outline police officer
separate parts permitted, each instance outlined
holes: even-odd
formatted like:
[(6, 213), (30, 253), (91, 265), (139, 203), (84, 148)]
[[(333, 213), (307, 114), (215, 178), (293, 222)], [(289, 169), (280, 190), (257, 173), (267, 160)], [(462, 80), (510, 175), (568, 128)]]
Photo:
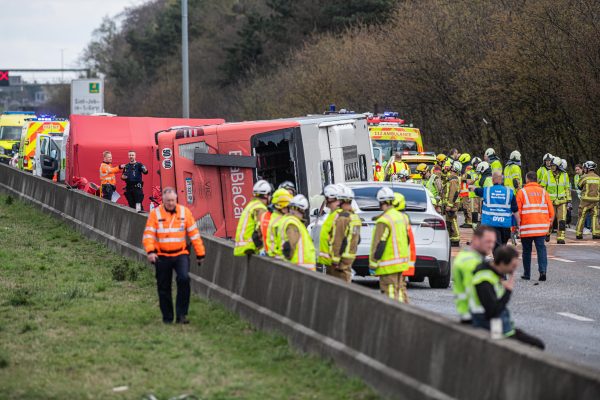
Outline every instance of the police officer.
[(341, 203), (339, 211), (334, 221), (332, 233), (331, 258), (331, 265), (327, 273), (350, 283), (352, 279), (352, 265), (356, 256), (357, 247), (360, 241), (360, 236), (361, 220), (355, 213), (352, 206), (352, 202), (354, 199), (354, 191), (348, 187), (344, 186), (341, 189), (337, 197)]
[(492, 172), (497, 171), (502, 172), (503, 168), (502, 164), (500, 160), (497, 156), (494, 149), (492, 148), (487, 148), (484, 154), (484, 160), (489, 163), (490, 166), (492, 170)]
[(422, 163), (417, 166), (416, 171), (422, 176), (423, 180), (423, 184), (427, 189), (431, 195), (433, 204), (437, 212), (441, 214), (442, 211), (441, 206), (442, 201), (441, 196), (443, 189), (442, 182), (440, 176), (432, 172), (432, 168), (430, 168), (424, 163)]
[(460, 231), (457, 218), (458, 204), (460, 181), (458, 175), (462, 168), (460, 162), (456, 161), (452, 164), (444, 192), (444, 199), (443, 204), (446, 215), (447, 226), (450, 236), (451, 246), (459, 246), (460, 242)]
[(125, 164), (123, 170), (122, 178), (126, 183), (125, 196), (128, 202), (129, 207), (133, 208), (139, 211), (143, 210), (142, 204), (144, 196), (143, 191), (143, 185), (142, 174), (147, 175), (149, 170), (141, 163), (136, 161), (136, 153), (133, 151), (128, 151), (129, 163)]
[(480, 225), (474, 231), (470, 247), (466, 247), (460, 251), (453, 261), (452, 268), (453, 289), (456, 307), (461, 323), (471, 324), (471, 316), (469, 310), (469, 303), (468, 299), (469, 291), (474, 270), (484, 261), (484, 257), (490, 255), (496, 243), (496, 233), (494, 229), (488, 226)]
[(100, 172), (101, 189), (102, 197), (107, 200), (112, 201), (112, 196), (116, 189), (116, 180), (115, 175), (119, 170), (123, 168), (123, 165), (116, 166), (112, 167), (112, 155), (110, 151), (103, 151), (103, 161), (100, 167), (99, 174)]
[(254, 198), (246, 205), (239, 218), (235, 238), (234, 256), (241, 256), (259, 253), (263, 247), (263, 240), (260, 228), (260, 224), (263, 214), (267, 212), (267, 205), (269, 200), (269, 196), (272, 190), (271, 186), (266, 180), (258, 180), (253, 188), (253, 192)]
[(402, 273), (414, 265), (416, 258), (415, 244), (412, 230), (407, 218), (403, 217), (393, 206), (395, 197), (393, 191), (388, 187), (382, 187), (377, 194), (377, 199), (383, 212), (376, 220), (376, 226), (373, 232), (369, 262), (370, 269), (374, 275), (379, 276), (380, 288), (381, 292), (393, 299), (397, 299), (401, 302), (407, 302), (407, 298), (401, 295), (405, 292), (405, 282)]
[(304, 223), (304, 216), (309, 206), (307, 199), (302, 195), (296, 195), (291, 200), (289, 204), (289, 214), (282, 218), (280, 233), (281, 237), (281, 253), (284, 258), (291, 263), (310, 270), (316, 271), (316, 261), (314, 245)]
[(272, 257), (279, 258), (283, 257), (281, 253), (279, 228), (284, 216), (288, 214), (289, 210), (288, 207), (292, 197), (288, 190), (284, 189), (277, 189), (273, 194), (271, 202), (272, 201), (273, 210), (268, 224), (266, 244), (267, 254)]
[(332, 262), (331, 257), (332, 252), (331, 250), (332, 238), (333, 224), (339, 213), (338, 213), (340, 202), (339, 197), (342, 187), (336, 184), (331, 184), (324, 187), (323, 194), (325, 198), (324, 207), (329, 211), (321, 227), (319, 239), (319, 253), (317, 262), (321, 271), (328, 274), (332, 274), (331, 266)]
[(189, 253), (186, 238), (190, 240), (194, 249), (200, 266), (205, 255), (205, 249), (194, 218), (190, 210), (184, 206), (177, 204), (177, 195), (175, 189), (167, 187), (163, 191), (162, 196), (163, 204), (153, 209), (149, 214), (143, 236), (143, 245), (147, 254), (147, 258), (155, 267), (159, 302), (164, 324), (171, 324), (174, 318), (171, 286), (173, 270), (175, 270), (177, 277), (176, 322), (182, 324), (189, 324), (187, 318), (190, 296), (189, 259)]
[(546, 153), (543, 158), (543, 165), (539, 167), (536, 174), (537, 176), (537, 181), (544, 189), (548, 179), (547, 174), (549, 174), (551, 169), (552, 161), (554, 157), (551, 153)]
[(504, 186), (511, 188), (514, 192), (523, 186), (523, 178), (521, 168), (521, 153), (515, 150), (510, 155), (509, 161), (507, 163), (504, 169)]
[(591, 214), (592, 224), (592, 231), (593, 239), (600, 239), (600, 227), (598, 223), (598, 219), (600, 196), (600, 178), (595, 171), (597, 167), (595, 162), (591, 161), (586, 161), (583, 165), (583, 174), (578, 183), (578, 187), (581, 191), (581, 198), (578, 212), (579, 216), (576, 228), (576, 239), (580, 240), (583, 239), (583, 228), (588, 214)]

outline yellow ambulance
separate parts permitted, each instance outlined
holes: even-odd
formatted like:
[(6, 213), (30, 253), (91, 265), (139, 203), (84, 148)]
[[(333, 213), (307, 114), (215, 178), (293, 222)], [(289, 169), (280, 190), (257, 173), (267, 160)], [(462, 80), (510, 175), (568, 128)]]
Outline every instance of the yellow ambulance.
[(15, 154), (16, 144), (20, 142), (23, 127), (28, 119), (35, 118), (36, 116), (34, 112), (20, 111), (6, 111), (0, 115), (0, 162), (8, 164)]
[(45, 137), (64, 136), (68, 131), (70, 122), (66, 119), (42, 116), (28, 121), (23, 128), (19, 147), (18, 164), (18, 168), (27, 171), (34, 172), (36, 164), (36, 149), (39, 144), (41, 139)]

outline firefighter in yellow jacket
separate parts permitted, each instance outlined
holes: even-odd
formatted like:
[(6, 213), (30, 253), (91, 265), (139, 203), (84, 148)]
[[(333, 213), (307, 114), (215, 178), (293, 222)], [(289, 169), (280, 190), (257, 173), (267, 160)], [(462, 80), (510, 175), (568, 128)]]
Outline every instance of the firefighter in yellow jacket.
[(239, 218), (235, 238), (234, 256), (241, 256), (259, 253), (263, 246), (263, 241), (260, 229), (260, 223), (262, 216), (267, 210), (267, 205), (269, 200), (269, 196), (272, 190), (271, 186), (266, 180), (258, 180), (253, 188), (253, 192), (254, 198), (246, 205)]
[(269, 221), (267, 229), (266, 240), (267, 255), (277, 258), (282, 258), (279, 229), (284, 217), (288, 214), (289, 208), (289, 204), (292, 198), (291, 194), (288, 190), (281, 188), (283, 189), (277, 189), (273, 194), (271, 202), (273, 209)]
[(281, 253), (285, 259), (291, 263), (316, 272), (316, 254), (313, 242), (304, 224), (304, 215), (308, 209), (309, 205), (307, 199), (302, 195), (295, 195), (289, 203), (289, 214), (282, 219), (280, 231)]
[(414, 266), (416, 258), (415, 244), (413, 234), (408, 219), (395, 209), (394, 205), (395, 197), (393, 191), (388, 187), (382, 187), (377, 194), (377, 199), (383, 212), (376, 220), (376, 225), (373, 231), (369, 261), (369, 267), (372, 273), (379, 277), (380, 287), (381, 292), (394, 299), (404, 302), (409, 300), (401, 294), (405, 293), (405, 281), (402, 273)]
[(352, 265), (356, 256), (357, 247), (360, 240), (360, 236), (361, 220), (354, 212), (352, 205), (354, 198), (354, 191), (348, 187), (343, 186), (337, 196), (341, 203), (339, 212), (334, 220), (332, 234), (331, 257), (332, 263), (330, 268), (332, 276), (339, 278), (349, 283), (352, 281)]
[(451, 246), (459, 246), (460, 240), (460, 232), (457, 218), (458, 204), (460, 185), (460, 180), (458, 176), (462, 168), (460, 162), (453, 162), (453, 163), (449, 172), (448, 178), (444, 192), (444, 206), (447, 225), (450, 236)]
[(600, 227), (598, 224), (598, 215), (600, 203), (600, 178), (595, 171), (597, 167), (596, 163), (592, 161), (586, 161), (583, 165), (583, 170), (584, 174), (578, 183), (577, 188), (581, 190), (581, 198), (579, 206), (579, 216), (576, 228), (576, 239), (579, 240), (583, 239), (583, 230), (585, 221), (588, 215), (591, 214), (592, 224), (592, 231), (593, 239), (600, 239)]
[(174, 318), (171, 286), (173, 269), (176, 273), (177, 292), (176, 305), (176, 322), (182, 324), (190, 323), (187, 319), (190, 298), (189, 257), (188, 247), (186, 238), (190, 239), (196, 254), (199, 266), (205, 255), (205, 249), (197, 226), (191, 211), (184, 206), (177, 204), (177, 195), (174, 188), (165, 188), (162, 194), (163, 204), (150, 211), (143, 236), (143, 246), (147, 254), (148, 261), (155, 266), (157, 284), (160, 307), (164, 324), (171, 324)]

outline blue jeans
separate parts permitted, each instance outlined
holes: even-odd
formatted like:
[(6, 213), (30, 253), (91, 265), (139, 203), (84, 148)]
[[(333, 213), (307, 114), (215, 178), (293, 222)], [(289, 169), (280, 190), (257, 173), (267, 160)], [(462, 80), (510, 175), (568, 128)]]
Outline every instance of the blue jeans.
[[(512, 336), (514, 333), (514, 325), (510, 316), (510, 311), (506, 308), (500, 313), (499, 317), (502, 321), (503, 331), (504, 336)], [(490, 330), (490, 321), (486, 318), (485, 314), (472, 314), (472, 325), (477, 328), (481, 328), (485, 329)]]
[(188, 253), (174, 257), (160, 256), (157, 261), (155, 267), (156, 271), (157, 289), (159, 298), (159, 302), (164, 322), (173, 322), (173, 307), (171, 287), (172, 283), (173, 269), (176, 273), (177, 294), (176, 299), (176, 315), (177, 319), (187, 316), (189, 307), (190, 297), (189, 258)]
[(522, 255), (524, 272), (524, 276), (530, 277), (531, 263), (531, 256), (533, 244), (534, 242), (536, 248), (538, 260), (538, 267), (540, 273), (546, 273), (547, 269), (547, 251), (545, 245), (545, 236), (539, 236), (537, 237), (522, 237), (521, 240), (523, 251)]

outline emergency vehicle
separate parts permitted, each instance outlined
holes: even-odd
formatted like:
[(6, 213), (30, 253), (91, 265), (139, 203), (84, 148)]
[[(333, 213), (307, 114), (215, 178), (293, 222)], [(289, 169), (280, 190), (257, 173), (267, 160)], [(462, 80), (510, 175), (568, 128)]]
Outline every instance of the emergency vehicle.
[(0, 115), (0, 162), (8, 164), (15, 154), (16, 147), (15, 145), (19, 143), (21, 136), (23, 127), (28, 119), (35, 118), (36, 116), (34, 112), (20, 111), (7, 111)]
[(187, 127), (176, 127), (156, 133), (162, 187), (174, 186), (179, 194), (179, 202), (191, 209), (201, 231), (221, 237), (234, 237), (237, 220), (248, 201), (252, 199), (252, 186), (257, 179), (265, 179), (276, 187), (284, 181), (292, 181), (300, 192), (306, 195), (313, 211), (322, 204), (322, 188), (331, 183), (356, 182), (372, 180), (371, 151), (365, 114), (340, 115), (316, 115), (294, 118)]
[(407, 125), (404, 120), (400, 119), (397, 112), (386, 112), (383, 114), (371, 116), (367, 119), (372, 147), (374, 163), (374, 169), (378, 169), (383, 170), (392, 156), (397, 152), (402, 153), (402, 161), (406, 162), (411, 168), (411, 176), (413, 180), (420, 180), (420, 175), (415, 173), (415, 168), (420, 163), (435, 164), (435, 153), (424, 151), (420, 129)]
[[(69, 121), (65, 119), (48, 116), (41, 116), (28, 121), (23, 128), (19, 147), (18, 164), (18, 168), (30, 172), (35, 171), (38, 165), (41, 169), (40, 158), (43, 154), (39, 151), (36, 158), (36, 150), (41, 142), (45, 146), (50, 146), (50, 141), (56, 142), (58, 141), (49, 139), (56, 136), (63, 136), (64, 133), (68, 134), (69, 125)], [(48, 153), (48, 148), (44, 150)]]

